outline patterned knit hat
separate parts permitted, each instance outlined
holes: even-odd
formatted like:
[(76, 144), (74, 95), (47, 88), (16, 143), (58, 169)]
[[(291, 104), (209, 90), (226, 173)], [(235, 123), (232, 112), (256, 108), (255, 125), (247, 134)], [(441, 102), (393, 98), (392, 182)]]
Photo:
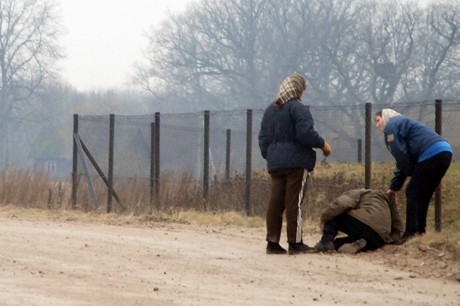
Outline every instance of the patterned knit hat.
[(287, 77), (282, 83), (279, 89), (276, 100), (277, 104), (281, 105), (292, 99), (296, 98), (300, 100), (302, 94), (307, 88), (307, 83), (305, 79), (302, 75), (296, 74), (292, 74)]

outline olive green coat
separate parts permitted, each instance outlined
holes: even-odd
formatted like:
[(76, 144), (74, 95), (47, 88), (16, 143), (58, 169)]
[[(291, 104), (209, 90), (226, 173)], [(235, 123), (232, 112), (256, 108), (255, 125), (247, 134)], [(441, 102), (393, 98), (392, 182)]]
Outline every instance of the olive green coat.
[(384, 241), (388, 243), (399, 238), (403, 230), (403, 226), (395, 201), (385, 192), (377, 190), (365, 189), (356, 189), (345, 192), (326, 207), (322, 212), (320, 222), (324, 224), (325, 222), (333, 219), (343, 213), (347, 213), (351, 216), (372, 228), (375, 232), (379, 234)]

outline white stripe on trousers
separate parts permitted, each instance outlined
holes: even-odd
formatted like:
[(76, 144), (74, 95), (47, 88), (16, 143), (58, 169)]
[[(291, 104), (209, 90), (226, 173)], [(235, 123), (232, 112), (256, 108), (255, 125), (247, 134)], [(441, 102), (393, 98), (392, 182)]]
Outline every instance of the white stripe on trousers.
[(301, 188), (298, 195), (298, 201), (297, 205), (298, 209), (297, 222), (296, 243), (298, 243), (302, 242), (302, 202), (305, 191), (306, 183), (308, 175), (308, 171), (304, 169), (302, 183)]

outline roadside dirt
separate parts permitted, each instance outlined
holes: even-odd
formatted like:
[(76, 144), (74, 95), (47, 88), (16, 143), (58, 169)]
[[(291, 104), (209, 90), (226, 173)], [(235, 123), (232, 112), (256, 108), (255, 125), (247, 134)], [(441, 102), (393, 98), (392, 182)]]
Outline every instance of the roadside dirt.
[[(207, 226), (161, 222), (132, 225), (112, 225), (74, 220), (47, 220), (18, 216), (2, 212), (0, 218), (0, 305), (211, 305), (440, 305), (460, 305), (460, 283), (453, 278), (460, 270), (460, 264), (450, 255), (429, 247), (410, 245), (385, 247), (378, 251), (353, 255), (336, 254), (280, 255), (265, 255), (264, 228), (241, 228), (233, 226)], [(319, 235), (305, 235), (305, 241), (312, 246), (318, 239)]]

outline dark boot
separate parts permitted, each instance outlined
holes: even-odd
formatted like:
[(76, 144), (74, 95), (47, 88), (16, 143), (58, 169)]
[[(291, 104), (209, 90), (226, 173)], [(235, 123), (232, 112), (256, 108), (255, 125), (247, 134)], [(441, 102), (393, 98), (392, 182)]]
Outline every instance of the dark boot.
[(279, 243), (275, 242), (270, 242), (270, 240), (267, 244), (266, 251), (267, 254), (285, 254), (288, 252), (282, 247), (281, 247)]
[(412, 238), (418, 234), (416, 233), (412, 233), (404, 232), (400, 239), (396, 240), (394, 240), (391, 244), (397, 245), (401, 245), (405, 243)]
[(289, 249), (288, 251), (289, 255), (303, 254), (308, 253), (313, 253), (317, 251), (313, 248), (307, 245), (302, 242), (299, 243), (289, 243)]

